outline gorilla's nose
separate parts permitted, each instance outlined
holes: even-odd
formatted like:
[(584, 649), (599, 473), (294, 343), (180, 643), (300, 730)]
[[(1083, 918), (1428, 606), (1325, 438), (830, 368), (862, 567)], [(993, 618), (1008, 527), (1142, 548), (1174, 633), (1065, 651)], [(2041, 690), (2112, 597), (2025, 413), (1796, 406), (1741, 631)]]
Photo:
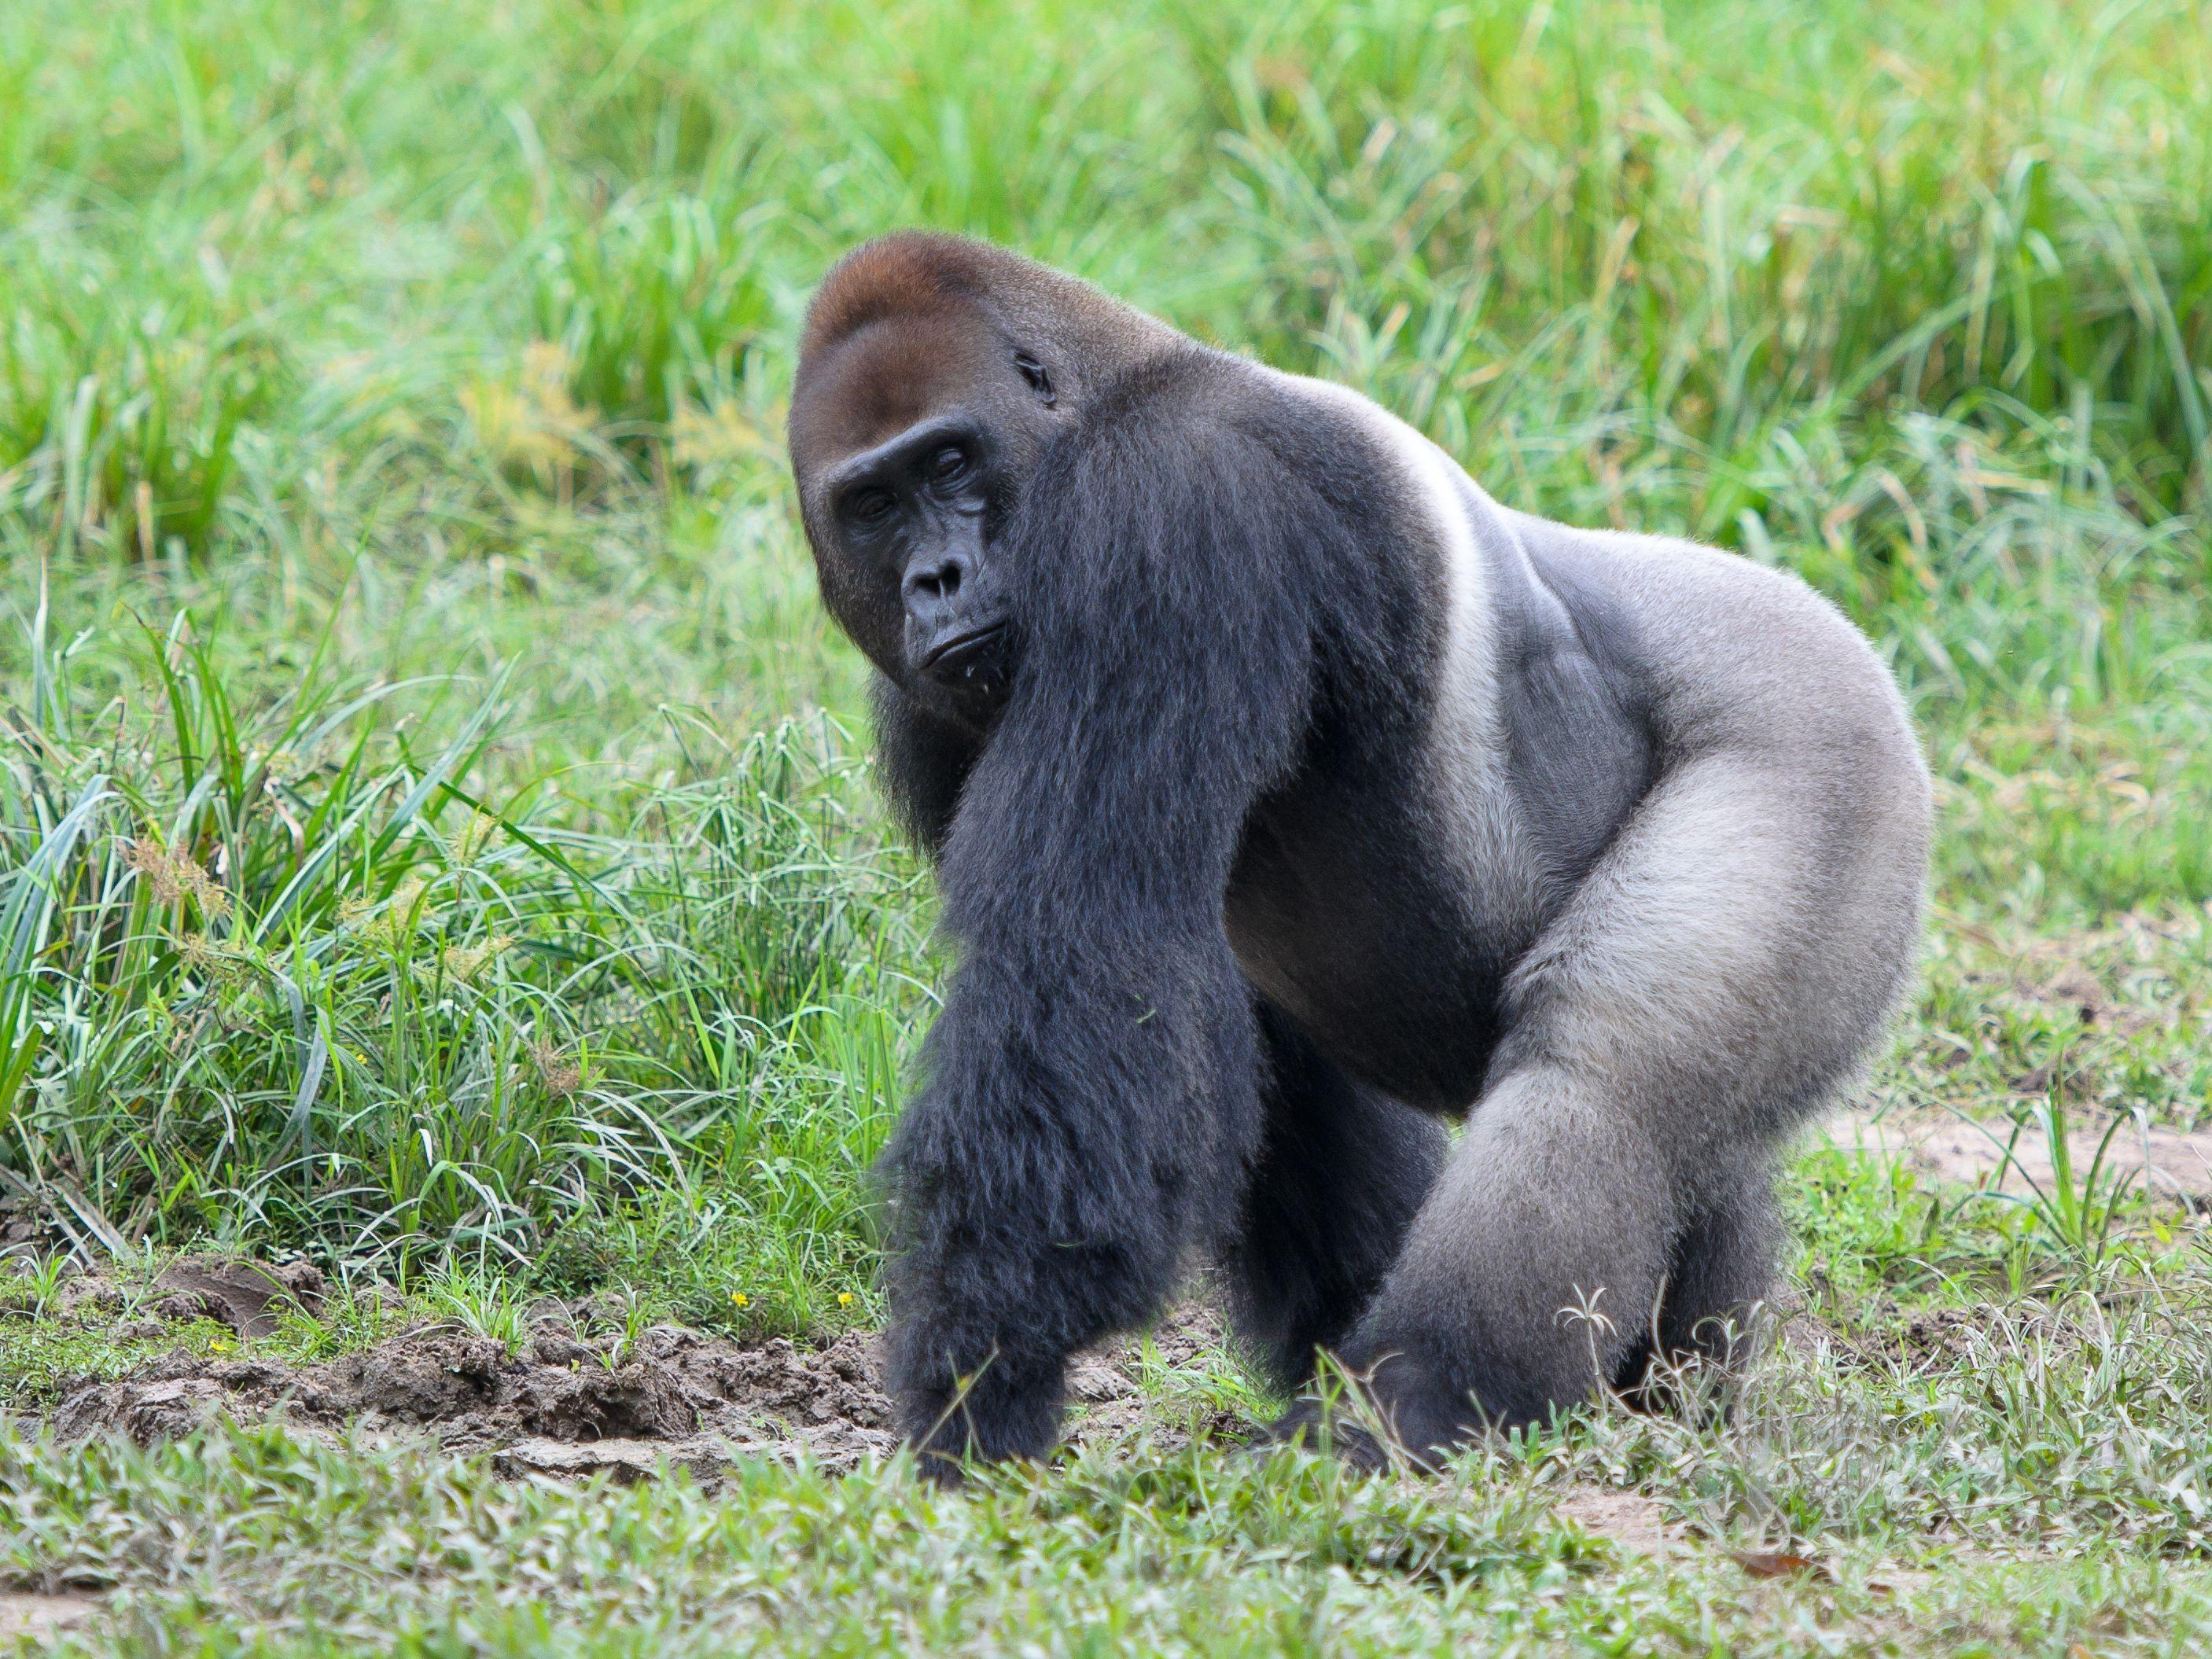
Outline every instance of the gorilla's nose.
[(907, 570), (902, 583), (902, 599), (908, 613), (928, 629), (946, 617), (957, 603), (971, 571), (967, 555), (956, 551), (915, 561)]

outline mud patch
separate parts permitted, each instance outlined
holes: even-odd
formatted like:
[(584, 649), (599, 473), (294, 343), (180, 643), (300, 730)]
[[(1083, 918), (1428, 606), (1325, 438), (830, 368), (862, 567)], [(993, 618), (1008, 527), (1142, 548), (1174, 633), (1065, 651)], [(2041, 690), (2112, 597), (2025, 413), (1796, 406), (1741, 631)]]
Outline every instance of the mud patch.
[[(587, 1337), (545, 1323), (518, 1353), (493, 1340), (435, 1325), (413, 1328), (361, 1352), (296, 1369), (258, 1358), (224, 1361), (179, 1353), (152, 1362), (120, 1380), (89, 1382), (64, 1392), (48, 1421), (64, 1437), (117, 1431), (145, 1443), (175, 1437), (220, 1413), (248, 1423), (276, 1417), (302, 1427), (354, 1430), (371, 1438), (427, 1431), (452, 1449), (473, 1453), (534, 1443), (574, 1446), (621, 1443), (629, 1452), (601, 1461), (606, 1468), (649, 1467), (659, 1452), (695, 1466), (745, 1452), (807, 1456), (821, 1465), (844, 1469), (893, 1448), (887, 1404), (872, 1380), (865, 1340), (855, 1332), (822, 1351), (804, 1350), (785, 1339), (744, 1346), (678, 1328), (654, 1328), (632, 1342)], [(534, 1466), (554, 1469), (561, 1460), (540, 1454)], [(577, 1458), (574, 1473), (603, 1466)]]
[(274, 1334), (278, 1328), (278, 1311), (288, 1304), (311, 1315), (320, 1307), (326, 1288), (322, 1273), (310, 1263), (298, 1262), (273, 1266), (247, 1260), (194, 1257), (173, 1261), (154, 1280), (155, 1311), (165, 1319), (178, 1320), (207, 1317), (228, 1325), (243, 1337), (259, 1338)]
[[(491, 1453), (508, 1472), (635, 1478), (670, 1463), (706, 1475), (738, 1455), (776, 1455), (841, 1472), (891, 1454), (898, 1444), (872, 1336), (854, 1331), (817, 1351), (781, 1339), (741, 1344), (678, 1327), (657, 1327), (629, 1343), (547, 1320), (517, 1353), (492, 1340), (437, 1325), (416, 1326), (363, 1352), (300, 1368), (254, 1358), (223, 1361), (176, 1352), (116, 1380), (87, 1381), (64, 1390), (47, 1423), (65, 1438), (112, 1431), (145, 1443), (175, 1437), (219, 1415), (247, 1423), (276, 1418), (308, 1430), (349, 1431), (373, 1441), (427, 1433), (453, 1451)], [(1071, 1370), (1071, 1439), (1115, 1438), (1135, 1426), (1142, 1413), (1140, 1338), (1081, 1358)], [(1202, 1310), (1176, 1314), (1152, 1334), (1153, 1351), (1165, 1367), (1195, 1364), (1214, 1328)]]
[[(1179, 1449), (1191, 1436), (1147, 1416), (1141, 1379), (1149, 1365), (1169, 1376), (1198, 1370), (1208, 1352), (1220, 1349), (1227, 1340), (1218, 1313), (1201, 1302), (1175, 1308), (1147, 1336), (1134, 1337), (1079, 1357), (1069, 1369), (1066, 1438), (1075, 1445), (1113, 1441), (1146, 1425), (1152, 1431), (1154, 1443), (1165, 1450)], [(1196, 1425), (1198, 1435), (1239, 1437), (1249, 1431), (1250, 1425), (1225, 1413)]]

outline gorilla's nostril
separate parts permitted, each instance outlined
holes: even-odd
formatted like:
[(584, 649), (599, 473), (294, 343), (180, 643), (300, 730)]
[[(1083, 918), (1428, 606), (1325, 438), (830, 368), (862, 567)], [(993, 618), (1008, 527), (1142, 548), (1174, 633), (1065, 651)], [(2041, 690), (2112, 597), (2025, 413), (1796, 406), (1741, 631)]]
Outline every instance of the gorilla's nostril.
[(956, 599), (961, 588), (964, 572), (964, 562), (951, 558), (934, 566), (913, 570), (906, 579), (905, 587), (909, 604), (918, 599), (933, 604), (942, 604)]

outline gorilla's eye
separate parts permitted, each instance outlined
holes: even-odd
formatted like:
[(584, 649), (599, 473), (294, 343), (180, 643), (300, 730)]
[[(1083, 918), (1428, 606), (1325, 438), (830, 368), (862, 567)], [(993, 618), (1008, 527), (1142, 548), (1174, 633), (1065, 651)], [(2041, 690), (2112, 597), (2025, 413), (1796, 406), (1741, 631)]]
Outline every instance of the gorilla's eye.
[(1017, 352), (1013, 359), (1017, 369), (1045, 404), (1050, 406), (1055, 400), (1048, 373), (1040, 362), (1026, 352)]
[(943, 483), (956, 480), (967, 471), (969, 462), (965, 452), (957, 446), (948, 446), (934, 454), (930, 464), (930, 474), (935, 479)]
[(890, 515), (895, 503), (890, 493), (880, 489), (869, 489), (859, 492), (848, 503), (848, 511), (853, 518), (861, 523), (871, 525), (879, 523)]

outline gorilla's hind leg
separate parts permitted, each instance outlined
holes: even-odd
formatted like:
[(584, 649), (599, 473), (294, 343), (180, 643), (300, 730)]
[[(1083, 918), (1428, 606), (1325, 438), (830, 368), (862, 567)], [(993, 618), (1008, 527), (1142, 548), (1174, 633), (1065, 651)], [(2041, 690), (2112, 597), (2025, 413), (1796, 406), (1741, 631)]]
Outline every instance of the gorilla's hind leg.
[(1513, 1022), (1466, 1133), (1409, 1233), (1404, 1252), (1341, 1352), (1404, 1449), (1423, 1461), (1491, 1427), (1532, 1424), (1622, 1377), (1670, 1285), (1675, 1305), (1661, 1318), (1663, 1341), (1697, 1343), (1700, 1325), (1762, 1293), (1770, 1159), (1781, 1137), (1826, 1096), (1877, 1025), (1885, 1005), (1869, 991), (1852, 935), (1885, 926), (1879, 906), (1855, 912), (1813, 855), (1812, 819), (1767, 767), (1717, 755), (1683, 766), (1656, 784), (1571, 899), (1518, 964), (1508, 986)]
[[(1676, 1244), (1658, 1309), (1612, 1381), (1632, 1405), (1643, 1409), (1670, 1409), (1686, 1403), (1668, 1381), (1676, 1368), (1699, 1363), (1727, 1370), (1742, 1362), (1757, 1338), (1753, 1312), (1770, 1293), (1781, 1229), (1771, 1192), (1771, 1178), (1763, 1166), (1746, 1170), (1733, 1180), (1712, 1183), (1710, 1196), (1688, 1219)], [(1658, 1371), (1651, 1370), (1655, 1354), (1662, 1360)]]
[(1291, 1389), (1312, 1376), (1317, 1349), (1333, 1347), (1365, 1308), (1398, 1253), (1444, 1158), (1448, 1137), (1437, 1120), (1358, 1083), (1320, 1054), (1288, 1018), (1262, 1003), (1260, 1019), (1269, 1064), (1263, 1146), (1224, 1259), (1236, 1334), (1273, 1383)]
[(1724, 1364), (1733, 1361), (1747, 1339), (1753, 1307), (1770, 1294), (1781, 1231), (1767, 1171), (1763, 1167), (1751, 1173), (1698, 1212), (1678, 1246), (1675, 1266), (1662, 1304), (1658, 1334), (1666, 1353), (1678, 1360), (1694, 1356)]

